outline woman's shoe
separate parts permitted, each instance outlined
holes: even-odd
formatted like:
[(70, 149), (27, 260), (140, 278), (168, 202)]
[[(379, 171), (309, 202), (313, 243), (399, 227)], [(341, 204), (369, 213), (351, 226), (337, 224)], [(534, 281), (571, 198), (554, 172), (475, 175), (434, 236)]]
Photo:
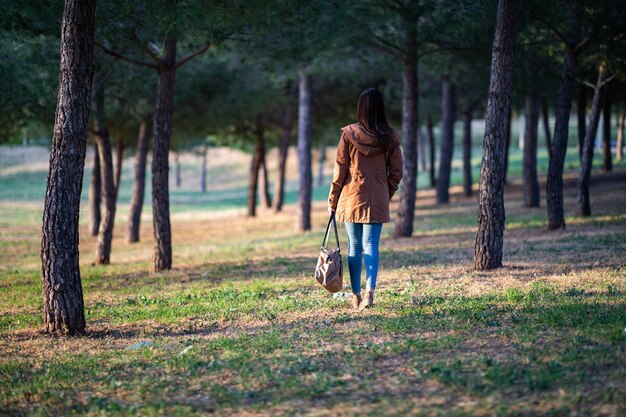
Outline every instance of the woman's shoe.
[(356, 294), (353, 293), (353, 299), (352, 297), (351, 307), (354, 309), (358, 309), (362, 301), (362, 298), (360, 293)]
[(361, 311), (365, 309), (366, 308), (370, 308), (374, 307), (374, 293), (371, 291), (367, 291), (366, 294), (365, 298), (360, 302), (359, 307), (359, 311)]

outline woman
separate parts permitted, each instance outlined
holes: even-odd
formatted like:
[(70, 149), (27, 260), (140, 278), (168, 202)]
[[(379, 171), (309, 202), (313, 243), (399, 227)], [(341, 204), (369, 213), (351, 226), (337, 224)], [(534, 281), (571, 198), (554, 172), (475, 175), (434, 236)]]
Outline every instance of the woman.
[[(328, 202), (328, 209), (331, 214), (336, 212), (337, 220), (345, 223), (348, 240), (348, 261), (353, 298), (351, 306), (360, 310), (373, 307), (379, 260), (378, 248), (383, 223), (389, 222), (389, 202), (397, 189), (402, 176), (403, 161), (397, 133), (387, 123), (382, 94), (374, 88), (369, 88), (360, 94), (357, 107), (357, 122), (341, 129), (342, 134), (337, 149), (334, 171)], [(365, 258), (366, 276), (366, 298), (361, 298), (361, 272), (363, 253)]]

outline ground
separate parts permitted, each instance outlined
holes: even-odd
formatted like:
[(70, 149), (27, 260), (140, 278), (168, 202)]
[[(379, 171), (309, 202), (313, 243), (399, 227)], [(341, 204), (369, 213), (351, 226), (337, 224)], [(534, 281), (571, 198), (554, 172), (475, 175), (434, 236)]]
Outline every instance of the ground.
[[(576, 216), (575, 172), (565, 175), (566, 230), (547, 232), (545, 208), (523, 208), (519, 180), (513, 177), (505, 192), (507, 220), (503, 268), (483, 273), (471, 269), (476, 223), (476, 197), (465, 198), (454, 185), (449, 206), (435, 206), (433, 190), (419, 189), (414, 237), (393, 240), (391, 224), (384, 227), (381, 245), (381, 268), (375, 308), (361, 313), (349, 309), (349, 287), (343, 297), (330, 295), (315, 284), (313, 271), (326, 220), (324, 201), (314, 202), (313, 231), (304, 235), (295, 231), (295, 207), (289, 204), (283, 214), (261, 209), (258, 219), (246, 219), (236, 206), (205, 212), (207, 197), (191, 190), (174, 191), (173, 222), (174, 270), (161, 273), (149, 272), (152, 243), (149, 212), (144, 218), (140, 244), (125, 243), (125, 204), (118, 215), (111, 266), (92, 266), (95, 239), (87, 234), (86, 219), (81, 219), (81, 264), (88, 330), (86, 337), (56, 338), (41, 334), (41, 285), (38, 258), (40, 219), (41, 166), (32, 163), (28, 169), (5, 165), (0, 172), (0, 350), (0, 415), (143, 415), (308, 415), (543, 416), (547, 415), (622, 416), (626, 414), (626, 167), (619, 163), (614, 174), (593, 173), (591, 218)], [(199, 206), (185, 211), (186, 199), (191, 199)], [(340, 230), (344, 251), (346, 234)]]

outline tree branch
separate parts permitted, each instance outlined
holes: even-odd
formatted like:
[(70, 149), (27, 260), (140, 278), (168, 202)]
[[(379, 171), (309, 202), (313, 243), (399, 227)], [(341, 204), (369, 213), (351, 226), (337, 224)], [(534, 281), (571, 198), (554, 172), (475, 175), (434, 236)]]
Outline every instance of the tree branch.
[(580, 42), (573, 48), (573, 52), (576, 54), (578, 53), (592, 40), (592, 36), (588, 36)]
[(176, 62), (175, 68), (177, 69), (179, 68), (189, 61), (205, 52), (209, 49), (211, 45), (209, 44), (206, 45), (191, 53), (177, 63)]
[(136, 30), (134, 30), (133, 33), (133, 38), (134, 42), (138, 44), (142, 50), (148, 54), (155, 62), (160, 63), (160, 60), (158, 56), (152, 51), (150, 49), (139, 37)]
[(602, 81), (600, 88), (604, 87), (607, 84), (615, 78), (618, 74), (616, 73), (614, 74)]
[(147, 63), (130, 58), (127, 57), (120, 53), (110, 49), (106, 47), (98, 42), (95, 42), (96, 46), (103, 50), (105, 53), (114, 57), (136, 65), (146, 67), (153, 69), (158, 70), (158, 66), (156, 65)]
[(532, 8), (528, 8), (529, 13), (532, 18), (542, 23), (551, 31), (569, 48), (570, 46), (570, 42), (564, 34), (548, 21), (540, 17)]

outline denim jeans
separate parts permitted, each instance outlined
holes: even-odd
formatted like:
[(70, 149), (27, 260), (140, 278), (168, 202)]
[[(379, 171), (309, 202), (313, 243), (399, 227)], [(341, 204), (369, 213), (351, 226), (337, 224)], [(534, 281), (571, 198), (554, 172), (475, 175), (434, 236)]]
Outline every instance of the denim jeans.
[(375, 290), (379, 261), (379, 244), (382, 228), (382, 223), (371, 223), (369, 224), (344, 222), (347, 233), (348, 243), (348, 263), (350, 275), (350, 280), (353, 293), (359, 293), (361, 289), (361, 272), (363, 256), (364, 255), (366, 274), (366, 288), (369, 290)]

